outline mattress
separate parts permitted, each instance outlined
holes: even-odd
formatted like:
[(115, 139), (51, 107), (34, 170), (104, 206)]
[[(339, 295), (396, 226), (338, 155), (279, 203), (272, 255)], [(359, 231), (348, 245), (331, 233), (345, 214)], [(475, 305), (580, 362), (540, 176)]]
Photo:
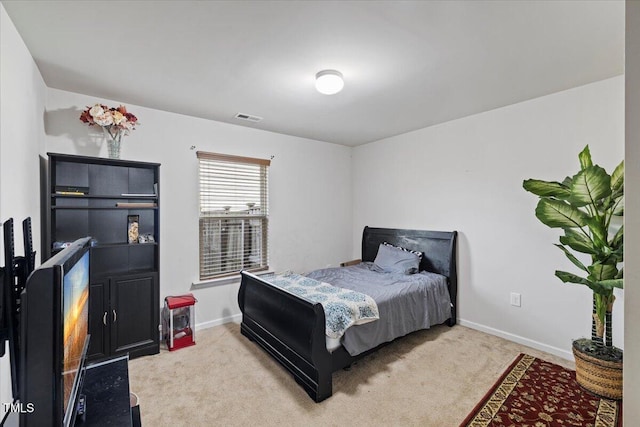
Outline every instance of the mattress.
[[(319, 281), (366, 294), (373, 298), (379, 309), (379, 320), (348, 328), (339, 343), (353, 356), (415, 331), (429, 328), (434, 325), (444, 323), (451, 315), (451, 304), (446, 277), (438, 274), (425, 271), (414, 274), (390, 273), (380, 271), (372, 262), (365, 262), (354, 266), (322, 269), (311, 272), (307, 276)], [(327, 348), (331, 351), (339, 346), (335, 340), (327, 340)]]

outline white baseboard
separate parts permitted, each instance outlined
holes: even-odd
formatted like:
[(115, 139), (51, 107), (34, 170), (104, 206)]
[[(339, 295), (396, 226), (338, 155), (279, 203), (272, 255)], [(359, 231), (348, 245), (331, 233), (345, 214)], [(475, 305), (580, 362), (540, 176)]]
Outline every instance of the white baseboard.
[(221, 325), (230, 322), (241, 323), (242, 318), (242, 314), (239, 313), (234, 315), (221, 318), (209, 321), (196, 324), (195, 327), (196, 330), (200, 330), (209, 328)]
[[(497, 329), (473, 322), (462, 319), (458, 319), (458, 323), (463, 326), (493, 335), (524, 345), (531, 347), (535, 349), (549, 353), (568, 360), (573, 360), (573, 354), (569, 351), (564, 350), (526, 338)], [(196, 330), (201, 330), (217, 326), (231, 322), (240, 323), (243, 315), (239, 313), (234, 315), (196, 324)]]
[(524, 345), (531, 347), (535, 349), (549, 353), (568, 360), (574, 360), (572, 352), (555, 347), (513, 334), (473, 322), (462, 319), (458, 319), (458, 323), (463, 326), (493, 335)]

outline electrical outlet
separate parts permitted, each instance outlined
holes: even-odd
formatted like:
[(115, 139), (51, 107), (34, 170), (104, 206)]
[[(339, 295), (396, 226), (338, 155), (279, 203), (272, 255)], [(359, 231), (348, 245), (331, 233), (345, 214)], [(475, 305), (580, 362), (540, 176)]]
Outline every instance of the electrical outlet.
[(512, 292), (510, 295), (510, 304), (513, 306), (520, 307), (521, 305), (521, 294), (519, 293)]

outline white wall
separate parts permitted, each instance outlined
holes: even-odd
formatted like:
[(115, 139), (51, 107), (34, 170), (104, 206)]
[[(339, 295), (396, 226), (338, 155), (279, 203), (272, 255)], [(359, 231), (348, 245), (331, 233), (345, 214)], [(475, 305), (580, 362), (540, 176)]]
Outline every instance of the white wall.
[[(543, 225), (533, 216), (537, 198), (522, 189), (522, 180), (529, 178), (560, 180), (579, 171), (578, 153), (586, 144), (590, 145), (594, 161), (610, 172), (624, 157), (624, 77), (620, 76), (588, 85), (390, 138), (355, 148), (353, 154), (354, 236), (354, 255), (358, 254), (361, 231), (365, 225), (376, 226), (459, 231), (459, 323), (497, 334), (570, 358), (571, 339), (590, 335), (591, 292), (587, 287), (562, 283), (553, 275), (556, 269), (575, 270), (559, 249), (553, 247), (560, 233)], [(621, 294), (615, 308), (615, 345), (622, 347), (622, 326), (623, 298)], [(522, 294), (522, 308), (509, 306), (510, 291)]]
[[(162, 247), (161, 295), (187, 292), (197, 276), (197, 198), (195, 149), (257, 157), (274, 157), (271, 169), (271, 266), (277, 270), (289, 268), (304, 271), (359, 256), (361, 231), (364, 225), (459, 230), (460, 322), (566, 356), (572, 339), (589, 333), (590, 292), (574, 285), (563, 285), (552, 275), (555, 269), (572, 269), (561, 253), (552, 246), (559, 234), (541, 225), (532, 214), (537, 199), (520, 188), (523, 178), (559, 179), (577, 170), (577, 153), (586, 143), (590, 144), (595, 161), (610, 171), (624, 155), (624, 77), (619, 77), (406, 134), (353, 149), (128, 105), (143, 124), (124, 140), (123, 158), (161, 163), (162, 212), (161, 219)], [(0, 3), (1, 79), (0, 132), (0, 221), (12, 216), (18, 220), (30, 214), (34, 220), (34, 241), (40, 241), (38, 157), (48, 151), (76, 154), (106, 156), (101, 137), (89, 135), (89, 129), (78, 120), (80, 109), (102, 99), (46, 88), (28, 51)], [(637, 313), (630, 309), (638, 294), (628, 284), (639, 280), (640, 266), (628, 265), (626, 298), (621, 294), (616, 305), (616, 345), (622, 347), (622, 316), (627, 305), (625, 337), (625, 401), (638, 401), (639, 346)], [(237, 314), (236, 285), (224, 285), (194, 291), (198, 299), (197, 320), (200, 325), (216, 324)], [(640, 209), (631, 190), (638, 179), (637, 123), (628, 119), (626, 251), (629, 258), (640, 235), (631, 213)], [(0, 359), (0, 402), (11, 400), (7, 356)], [(628, 61), (627, 98), (632, 99), (631, 85), (637, 84), (637, 70)], [(510, 291), (522, 293), (522, 308), (515, 308), (508, 305)], [(627, 404), (624, 417), (628, 420), (640, 419), (638, 408)], [(640, 14), (627, 3), (627, 17), (635, 22)], [(628, 114), (637, 113), (635, 97)], [(630, 37), (637, 42), (638, 35), (628, 31)]]
[[(38, 155), (44, 145), (44, 130), (43, 119), (46, 91), (46, 87), (34, 61), (2, 5), (0, 4), (0, 149), (0, 223), (13, 216), (15, 226), (16, 254), (23, 255), (21, 223), (24, 218), (31, 215), (32, 220), (34, 244), (40, 240), (40, 185)], [(0, 359), (0, 402), (10, 402), (12, 398), (8, 354)], [(3, 248), (0, 248), (0, 259), (4, 259)], [(5, 415), (0, 406), (0, 419)]]
[(640, 277), (640, 263), (634, 261), (640, 259), (640, 194), (637, 189), (640, 181), (640, 124), (638, 118), (640, 113), (640, 2), (626, 1), (626, 63), (625, 67), (626, 89), (626, 102), (625, 185), (626, 189), (625, 210), (625, 258), (633, 261), (625, 266), (625, 327), (624, 386), (623, 391), (625, 402), (631, 403), (624, 406), (624, 414), (625, 426), (635, 426), (640, 418), (640, 405), (632, 403), (640, 402), (640, 326)]
[[(198, 185), (196, 150), (263, 158), (274, 156), (270, 167), (269, 195), (270, 199), (270, 266), (277, 271), (287, 269), (303, 271), (337, 264), (351, 255), (351, 150), (347, 147), (165, 112), (127, 104), (128, 110), (137, 116), (142, 125), (123, 139), (122, 158), (161, 163), (161, 297), (189, 292), (191, 283), (198, 280)], [(109, 106), (118, 106), (116, 102), (49, 88), (46, 116), (47, 151), (107, 157), (101, 134), (79, 121), (80, 110), (101, 101)], [(197, 323), (204, 326), (222, 323), (238, 313), (236, 283), (195, 290)]]

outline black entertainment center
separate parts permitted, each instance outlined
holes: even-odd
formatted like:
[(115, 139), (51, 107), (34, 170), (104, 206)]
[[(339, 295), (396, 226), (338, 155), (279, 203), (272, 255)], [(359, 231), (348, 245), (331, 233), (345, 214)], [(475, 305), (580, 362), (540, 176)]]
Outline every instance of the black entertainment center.
[(45, 229), (42, 240), (43, 259), (48, 259), (68, 243), (85, 236), (92, 236), (91, 251), (92, 261), (89, 309), (89, 332), (92, 336), (87, 358), (91, 363), (127, 354), (131, 358), (159, 353), (160, 300), (159, 295), (160, 234), (159, 217), (160, 209), (159, 164), (154, 163), (52, 153), (48, 153), (48, 184), (43, 196), (43, 204), (46, 208), (43, 222)]

